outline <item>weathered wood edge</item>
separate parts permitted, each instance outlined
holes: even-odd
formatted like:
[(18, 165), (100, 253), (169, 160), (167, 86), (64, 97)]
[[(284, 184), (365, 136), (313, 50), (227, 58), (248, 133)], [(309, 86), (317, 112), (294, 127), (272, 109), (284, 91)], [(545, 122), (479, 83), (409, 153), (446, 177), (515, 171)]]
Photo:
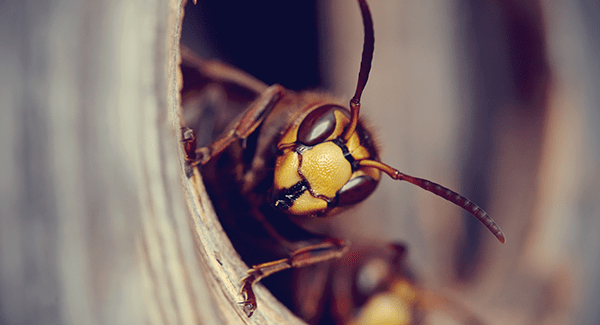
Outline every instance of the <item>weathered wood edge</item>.
[(248, 268), (241, 260), (221, 227), (202, 182), (202, 178), (197, 169), (194, 169), (192, 178), (186, 177), (186, 165), (181, 144), (181, 112), (179, 94), (182, 85), (179, 67), (180, 60), (179, 49), (180, 30), (183, 17), (183, 7), (186, 3), (180, 3), (178, 16), (177, 28), (174, 32), (170, 58), (175, 62), (169, 62), (169, 83), (170, 95), (174, 100), (170, 101), (170, 109), (169, 116), (172, 120), (173, 131), (177, 134), (177, 147), (179, 162), (181, 167), (180, 174), (189, 212), (188, 223), (195, 248), (197, 262), (207, 283), (211, 299), (211, 305), (215, 307), (223, 324), (304, 324), (274, 297), (261, 285), (257, 285), (256, 292), (259, 307), (252, 317), (248, 318), (243, 311), (239, 303), (243, 299), (239, 293), (240, 281)]

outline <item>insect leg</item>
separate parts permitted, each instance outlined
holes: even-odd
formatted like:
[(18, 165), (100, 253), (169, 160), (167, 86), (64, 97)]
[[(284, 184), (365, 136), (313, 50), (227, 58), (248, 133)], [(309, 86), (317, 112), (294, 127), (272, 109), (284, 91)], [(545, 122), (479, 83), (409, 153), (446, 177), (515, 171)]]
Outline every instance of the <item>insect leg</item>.
[(262, 122), (283, 95), (284, 91), (283, 87), (279, 85), (274, 85), (267, 88), (240, 116), (228, 129), (220, 138), (208, 146), (196, 149), (196, 159), (191, 165), (205, 164), (213, 157), (221, 152), (235, 141), (247, 138)]
[(182, 67), (188, 67), (196, 70), (199, 75), (223, 85), (229, 84), (239, 86), (246, 90), (259, 94), (264, 92), (268, 88), (266, 84), (249, 74), (231, 67), (223, 63), (216, 60), (209, 60), (201, 58), (190, 49), (182, 44), (180, 49), (181, 51)]
[(253, 285), (268, 276), (275, 273), (286, 269), (303, 267), (324, 261), (336, 258), (340, 258), (348, 249), (348, 242), (332, 238), (323, 238), (320, 243), (314, 244), (297, 250), (291, 253), (290, 257), (253, 266), (250, 270), (247, 271), (248, 275), (242, 279), (241, 293), (244, 298), (243, 305), (243, 309), (249, 318), (257, 308), (257, 304), (255, 295), (253, 291)]

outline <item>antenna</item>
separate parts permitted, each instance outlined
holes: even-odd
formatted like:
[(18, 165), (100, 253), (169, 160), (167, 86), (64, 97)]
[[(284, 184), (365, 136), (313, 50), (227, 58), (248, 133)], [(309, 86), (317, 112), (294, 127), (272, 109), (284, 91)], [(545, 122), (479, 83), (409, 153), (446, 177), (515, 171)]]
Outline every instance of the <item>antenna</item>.
[(374, 49), (374, 33), (372, 17), (368, 6), (365, 0), (359, 0), (359, 4), (363, 20), (363, 24), (365, 32), (361, 63), (356, 91), (353, 97), (350, 101), (351, 115), (351, 120), (342, 136), (343, 141), (347, 141), (355, 131), (358, 122), (360, 109), (360, 98), (366, 85), (371, 67)]

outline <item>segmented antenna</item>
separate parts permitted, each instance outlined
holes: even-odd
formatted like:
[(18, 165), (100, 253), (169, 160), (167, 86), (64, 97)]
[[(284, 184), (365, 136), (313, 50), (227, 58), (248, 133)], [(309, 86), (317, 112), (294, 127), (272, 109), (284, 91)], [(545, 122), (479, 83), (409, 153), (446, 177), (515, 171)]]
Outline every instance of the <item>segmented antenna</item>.
[(354, 132), (358, 123), (360, 108), (360, 98), (366, 85), (371, 67), (374, 49), (374, 33), (372, 17), (368, 6), (365, 0), (358, 0), (363, 20), (363, 24), (365, 32), (362, 56), (358, 80), (357, 87), (354, 95), (350, 102), (351, 114), (351, 120), (341, 138), (346, 142)]
[(501, 243), (505, 243), (505, 236), (498, 225), (494, 221), (486, 212), (473, 202), (461, 195), (436, 183), (423, 179), (404, 174), (397, 170), (383, 163), (376, 161), (367, 159), (359, 160), (359, 165), (363, 167), (371, 167), (376, 168), (384, 172), (394, 179), (407, 181), (439, 196), (459, 206), (473, 215), (489, 229), (497, 238)]
[[(376, 168), (386, 173), (394, 179), (407, 181), (439, 196), (459, 206), (473, 215), (489, 229), (498, 239), (501, 243), (505, 243), (505, 236), (499, 227), (489, 215), (477, 205), (463, 196), (449, 189), (425, 179), (418, 178), (407, 175), (383, 163), (372, 160), (364, 159), (359, 161), (360, 166)], [(360, 98), (366, 85), (371, 67), (374, 49), (374, 33), (372, 17), (368, 6), (365, 0), (358, 0), (363, 20), (363, 24), (365, 32), (362, 56), (357, 86), (354, 96), (350, 101), (351, 115), (351, 120), (347, 127), (342, 135), (342, 140), (347, 141), (355, 131), (358, 121), (360, 109)]]

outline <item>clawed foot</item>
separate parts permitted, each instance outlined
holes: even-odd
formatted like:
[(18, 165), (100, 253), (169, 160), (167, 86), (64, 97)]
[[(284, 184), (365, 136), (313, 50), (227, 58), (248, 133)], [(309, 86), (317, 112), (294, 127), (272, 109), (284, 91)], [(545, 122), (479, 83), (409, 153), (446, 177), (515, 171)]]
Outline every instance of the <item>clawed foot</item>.
[(238, 304), (242, 305), (242, 309), (248, 317), (251, 317), (256, 309), (256, 305), (255, 302), (247, 301), (243, 301), (245, 302), (241, 302)]
[(244, 311), (249, 318), (257, 308), (257, 304), (255, 295), (253, 291), (253, 285), (262, 279), (274, 273), (294, 267), (301, 267), (328, 260), (341, 257), (348, 249), (348, 243), (334, 238), (325, 238), (319, 243), (307, 246), (292, 252), (290, 257), (253, 266), (252, 269), (247, 270), (248, 275), (241, 280), (242, 286), (240, 292), (244, 299), (241, 303)]
[(194, 166), (200, 164), (202, 165), (209, 161), (212, 156), (211, 155), (211, 151), (209, 147), (201, 147), (203, 148), (196, 149), (195, 153), (196, 155), (196, 160), (193, 164)]
[(242, 284), (241, 290), (240, 292), (243, 297), (244, 301), (239, 303), (242, 307), (243, 311), (245, 312), (248, 317), (252, 316), (257, 307), (256, 298), (252, 286), (256, 282), (256, 278), (254, 274), (251, 274), (253, 270), (249, 270), (249, 275), (245, 277), (241, 280)]
[(197, 143), (197, 139), (195, 134), (193, 130), (187, 127), (182, 127), (182, 142), (184, 146), (184, 152), (189, 166), (193, 167), (201, 164), (205, 164), (211, 157), (211, 149), (208, 147), (196, 148)]

